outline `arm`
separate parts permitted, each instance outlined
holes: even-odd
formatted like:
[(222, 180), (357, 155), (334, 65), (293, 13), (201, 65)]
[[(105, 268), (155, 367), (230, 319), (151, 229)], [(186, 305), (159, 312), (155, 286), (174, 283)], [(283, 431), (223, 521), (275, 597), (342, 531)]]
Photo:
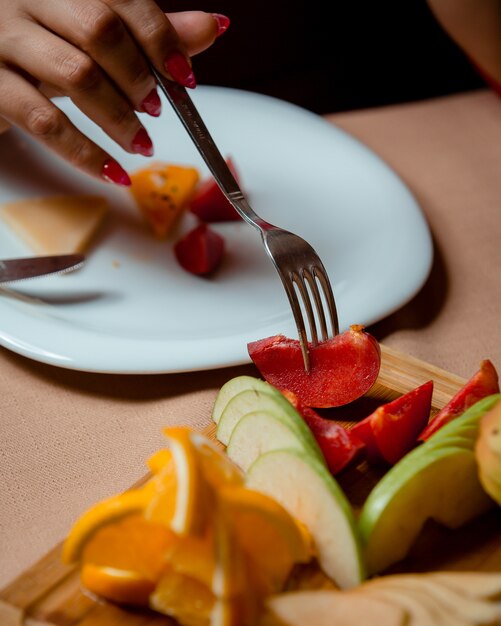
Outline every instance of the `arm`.
[(501, 0), (428, 0), (428, 4), (438, 21), (455, 42), (459, 45), (475, 64), (496, 82), (501, 83)]
[(149, 156), (153, 155), (153, 145), (137, 113), (159, 116), (161, 104), (153, 76), (149, 70), (145, 57), (162, 73), (188, 87), (196, 86), (189, 57), (209, 47), (228, 25), (229, 20), (223, 16), (197, 11), (164, 14), (153, 0), (13, 0), (0, 0), (0, 131), (9, 125), (17, 126), (88, 174), (119, 184), (131, 184), (127, 174), (110, 155), (78, 130), (50, 99), (49, 93), (69, 96), (76, 106), (99, 126), (125, 151)]

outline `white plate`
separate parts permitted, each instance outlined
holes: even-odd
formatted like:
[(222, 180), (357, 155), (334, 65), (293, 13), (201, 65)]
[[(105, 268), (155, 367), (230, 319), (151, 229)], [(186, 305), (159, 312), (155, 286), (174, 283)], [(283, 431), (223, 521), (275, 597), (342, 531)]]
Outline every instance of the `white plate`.
[[(92, 179), (76, 171), (19, 132), (11, 132), (0, 138), (0, 201), (63, 193), (104, 193), (113, 205), (112, 215), (88, 255), (86, 266), (76, 273), (16, 283), (15, 293), (3, 291), (0, 297), (0, 344), (29, 358), (67, 368), (94, 372), (139, 373), (182, 372), (248, 363), (247, 342), (281, 333), (295, 338), (296, 331), (283, 287), (257, 233), (243, 222), (214, 225), (227, 241), (227, 257), (221, 270), (209, 280), (187, 274), (175, 263), (172, 241), (195, 223), (186, 214), (172, 240), (156, 242), (140, 219), (128, 191)], [(431, 268), (432, 246), (428, 226), (412, 194), (391, 169), (361, 143), (314, 114), (277, 99), (238, 90), (200, 86), (191, 94), (224, 156), (232, 156), (254, 209), (265, 219), (299, 234), (314, 246), (331, 276), (342, 330), (355, 323), (370, 325), (391, 313), (411, 299), (422, 286)], [(198, 166), (203, 177), (208, 171), (170, 106), (164, 101), (164, 114), (156, 120), (143, 115), (143, 122), (155, 141), (157, 160)], [(131, 170), (146, 165), (145, 157), (126, 155), (65, 98), (55, 102), (86, 132)], [(7, 258), (33, 254), (5, 225), (0, 223), (0, 257)]]

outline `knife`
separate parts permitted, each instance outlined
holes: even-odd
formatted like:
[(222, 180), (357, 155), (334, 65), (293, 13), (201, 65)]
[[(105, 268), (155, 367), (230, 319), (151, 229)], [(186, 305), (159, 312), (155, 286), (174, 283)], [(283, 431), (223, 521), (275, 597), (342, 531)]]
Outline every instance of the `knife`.
[(82, 254), (69, 254), (67, 255), (39, 256), (35, 257), (0, 260), (0, 283), (10, 282), (19, 280), (75, 270), (84, 264), (85, 258)]

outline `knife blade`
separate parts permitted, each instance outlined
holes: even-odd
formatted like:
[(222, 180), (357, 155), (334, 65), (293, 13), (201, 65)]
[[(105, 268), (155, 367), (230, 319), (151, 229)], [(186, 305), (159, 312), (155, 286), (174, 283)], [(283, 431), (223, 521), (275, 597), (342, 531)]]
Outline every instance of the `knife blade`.
[(11, 282), (24, 279), (38, 277), (63, 272), (72, 271), (80, 267), (85, 262), (85, 256), (80, 254), (68, 254), (66, 255), (56, 255), (0, 260), (0, 283)]

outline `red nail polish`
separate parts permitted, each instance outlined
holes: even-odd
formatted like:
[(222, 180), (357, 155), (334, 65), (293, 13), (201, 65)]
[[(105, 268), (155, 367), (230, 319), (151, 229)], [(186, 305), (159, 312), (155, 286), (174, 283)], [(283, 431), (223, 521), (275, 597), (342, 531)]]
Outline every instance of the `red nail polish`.
[(145, 112), (154, 117), (158, 117), (161, 112), (161, 101), (156, 89), (153, 89), (143, 101), (141, 105)]
[(140, 154), (144, 156), (152, 156), (154, 151), (152, 142), (147, 132), (143, 127), (137, 133), (132, 141), (132, 148), (135, 153)]
[(131, 186), (131, 181), (126, 171), (120, 166), (118, 162), (110, 158), (104, 163), (101, 174), (103, 178), (108, 182), (114, 183), (123, 186)]
[(228, 28), (230, 24), (230, 20), (226, 15), (215, 13), (211, 13), (212, 16), (216, 22), (217, 26), (217, 37), (221, 36)]
[(175, 81), (184, 86), (192, 89), (196, 87), (196, 81), (191, 67), (184, 55), (177, 51), (171, 54), (165, 61), (165, 68)]

